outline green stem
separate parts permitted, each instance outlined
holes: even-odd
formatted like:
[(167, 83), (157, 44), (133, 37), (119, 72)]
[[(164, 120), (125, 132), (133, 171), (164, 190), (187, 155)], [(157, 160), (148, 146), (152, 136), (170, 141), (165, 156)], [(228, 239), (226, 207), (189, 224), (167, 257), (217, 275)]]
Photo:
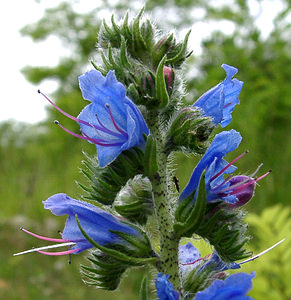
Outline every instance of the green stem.
[(170, 190), (170, 178), (168, 178), (167, 169), (168, 166), (167, 161), (167, 156), (164, 150), (164, 142), (161, 125), (157, 114), (152, 113), (148, 121), (152, 136), (156, 140), (157, 146), (157, 159), (158, 171), (153, 178), (150, 178), (152, 185), (153, 192), (154, 206), (159, 228), (160, 242), (160, 261), (158, 268), (161, 273), (170, 275), (170, 279), (176, 289), (180, 290), (180, 283), (178, 269), (178, 256), (179, 238), (175, 237), (173, 230), (173, 219), (174, 213), (171, 207)]

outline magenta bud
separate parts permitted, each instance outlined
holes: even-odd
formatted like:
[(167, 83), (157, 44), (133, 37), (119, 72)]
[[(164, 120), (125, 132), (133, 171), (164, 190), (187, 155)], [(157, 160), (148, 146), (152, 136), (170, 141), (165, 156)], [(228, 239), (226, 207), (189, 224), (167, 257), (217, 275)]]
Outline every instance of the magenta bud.
[(238, 201), (232, 204), (227, 205), (232, 208), (240, 207), (248, 202), (253, 196), (256, 183), (256, 181), (252, 178), (248, 176), (244, 175), (233, 176), (229, 181), (230, 185), (229, 187), (234, 186), (234, 191), (236, 191), (235, 194)]
[(173, 69), (169, 67), (165, 66), (164, 65), (163, 72), (164, 76), (166, 80), (166, 84), (167, 82), (168, 87), (172, 87), (174, 80), (174, 76), (175, 74)]

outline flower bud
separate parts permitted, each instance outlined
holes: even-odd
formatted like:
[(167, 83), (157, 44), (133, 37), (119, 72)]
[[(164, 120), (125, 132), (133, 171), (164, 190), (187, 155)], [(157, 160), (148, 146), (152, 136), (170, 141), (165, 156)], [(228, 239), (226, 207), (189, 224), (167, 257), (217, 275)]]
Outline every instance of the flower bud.
[(205, 152), (207, 146), (206, 142), (214, 127), (211, 118), (206, 117), (202, 117), (200, 109), (193, 107), (187, 107), (180, 110), (172, 122), (168, 131), (167, 138), (167, 150), (169, 151), (178, 150), (182, 147), (184, 147), (192, 152), (198, 153), (200, 154)]
[[(254, 194), (255, 187), (256, 183), (252, 178), (245, 175), (240, 175), (232, 177), (229, 181), (230, 185), (230, 189), (233, 185), (240, 186), (240, 184), (245, 184), (243, 189), (239, 189), (235, 194), (237, 199), (239, 200), (232, 204), (227, 205), (231, 208), (241, 207), (241, 206), (246, 204), (249, 200), (250, 201)], [(250, 183), (247, 186), (246, 183)]]
[(140, 176), (142, 175), (138, 175), (130, 180), (126, 184), (117, 195), (114, 205), (116, 211), (121, 215), (131, 221), (136, 222), (141, 224), (145, 224), (147, 220), (148, 215), (153, 214), (153, 208), (151, 186), (150, 182), (147, 178)]

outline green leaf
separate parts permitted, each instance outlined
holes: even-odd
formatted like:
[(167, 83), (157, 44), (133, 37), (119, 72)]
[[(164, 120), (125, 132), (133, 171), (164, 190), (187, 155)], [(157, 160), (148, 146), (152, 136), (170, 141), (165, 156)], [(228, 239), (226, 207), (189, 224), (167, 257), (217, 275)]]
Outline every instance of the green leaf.
[(153, 178), (155, 174), (156, 174), (158, 170), (157, 159), (157, 152), (156, 141), (149, 135), (147, 138), (146, 146), (145, 150), (144, 161), (144, 174), (150, 178)]
[[(191, 236), (198, 228), (202, 222), (203, 219), (205, 214), (206, 206), (206, 198), (205, 177), (205, 170), (200, 178), (197, 197), (194, 205), (190, 203), (188, 204), (192, 205), (192, 209), (189, 212), (189, 214), (184, 222), (182, 223), (179, 222), (174, 224), (174, 229), (176, 233), (182, 235)], [(189, 201), (188, 199), (187, 202)]]
[(169, 101), (169, 96), (167, 90), (166, 83), (164, 77), (164, 73), (163, 71), (166, 59), (166, 57), (167, 59), (166, 54), (160, 62), (157, 69), (155, 82), (156, 96), (157, 99), (159, 104), (159, 107), (166, 107)]
[(148, 300), (148, 283), (147, 283), (148, 281), (147, 276), (145, 276), (142, 281), (140, 290), (139, 299), (140, 300)]

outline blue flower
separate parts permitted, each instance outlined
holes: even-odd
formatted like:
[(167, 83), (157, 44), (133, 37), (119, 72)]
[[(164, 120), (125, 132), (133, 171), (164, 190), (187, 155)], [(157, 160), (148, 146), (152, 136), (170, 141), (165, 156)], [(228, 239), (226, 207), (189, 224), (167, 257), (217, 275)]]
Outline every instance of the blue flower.
[(227, 126), (230, 122), (232, 118), (231, 114), (234, 109), (235, 105), (240, 103), (238, 97), (242, 88), (243, 82), (232, 78), (238, 71), (236, 68), (226, 64), (222, 64), (222, 68), (226, 71), (226, 79), (202, 95), (193, 105), (202, 109), (204, 116), (212, 117), (214, 125), (222, 124), (220, 125), (223, 127)]
[(64, 127), (57, 121), (54, 122), (64, 130), (75, 137), (88, 141), (96, 145), (98, 158), (100, 167), (105, 167), (117, 158), (122, 151), (135, 147), (142, 147), (146, 144), (143, 134), (149, 135), (149, 131), (142, 115), (137, 107), (126, 95), (126, 88), (117, 80), (113, 71), (109, 71), (105, 78), (98, 70), (92, 70), (79, 77), (79, 83), (84, 99), (91, 101), (81, 112), (77, 118), (67, 113), (60, 108), (50, 99), (46, 95), (39, 91), (52, 105), (64, 115), (78, 123), (81, 128), (81, 135), (75, 133)]
[(61, 193), (52, 196), (43, 202), (45, 208), (50, 210), (53, 214), (58, 216), (63, 215), (68, 215), (68, 217), (62, 235), (63, 240), (59, 240), (62, 241), (71, 242), (75, 243), (74, 247), (69, 250), (73, 253), (78, 253), (87, 249), (93, 247), (86, 239), (81, 232), (76, 221), (76, 215), (77, 215), (80, 223), (85, 232), (97, 243), (101, 245), (105, 245), (113, 243), (123, 243), (124, 241), (119, 237), (111, 232), (110, 230), (120, 231), (137, 237), (141, 235), (137, 230), (122, 222), (110, 214), (93, 205), (80, 201), (71, 198), (65, 194)]
[(229, 164), (222, 158), (228, 153), (236, 149), (242, 140), (240, 133), (234, 130), (222, 132), (216, 135), (208, 149), (194, 170), (189, 181), (189, 182), (183, 191), (180, 196), (180, 200), (182, 200), (189, 196), (197, 190), (200, 178), (204, 170), (206, 169), (205, 181), (207, 193), (207, 201), (211, 201), (221, 199), (231, 203), (236, 202), (236, 197), (234, 191), (238, 190), (238, 186), (229, 192), (225, 189), (229, 187), (230, 183), (224, 179), (223, 174), (228, 174), (237, 169), (231, 164)]
[(249, 300), (254, 299), (246, 295), (251, 290), (252, 286), (252, 280), (255, 276), (254, 272), (250, 273), (252, 274), (240, 273), (234, 274), (225, 279), (224, 281), (217, 279), (212, 283), (210, 287), (204, 290), (197, 293), (194, 300)]
[(201, 261), (205, 261), (210, 255), (203, 258), (201, 258), (199, 251), (190, 241), (185, 245), (179, 246), (179, 262), (182, 278), (186, 279), (190, 272), (194, 269), (200, 266), (197, 272), (199, 273), (209, 266), (214, 271), (220, 272), (225, 271), (231, 269), (236, 269), (240, 268), (240, 264), (235, 262), (227, 263), (223, 262), (216, 252), (214, 251), (210, 259), (205, 263), (201, 267)]
[(145, 142), (143, 135), (144, 132), (147, 136), (149, 132), (142, 115), (135, 104), (126, 96), (126, 88), (117, 80), (113, 71), (110, 71), (105, 78), (99, 71), (92, 70), (79, 77), (80, 86), (84, 99), (92, 102), (82, 110), (77, 118), (86, 122), (79, 122), (82, 133), (90, 142), (96, 144), (99, 163), (102, 168), (112, 162), (122, 151), (129, 149), (135, 146), (142, 147)]
[(179, 293), (176, 291), (175, 290), (172, 284), (169, 280), (170, 275), (164, 275), (161, 273), (159, 273), (155, 279), (155, 284), (157, 292), (158, 300), (177, 300), (181, 297), (179, 297)]
[(182, 278), (186, 278), (191, 271), (197, 266), (196, 262), (200, 261), (201, 257), (198, 249), (190, 242), (189, 242), (185, 245), (183, 245), (179, 246), (179, 263), (182, 276)]

